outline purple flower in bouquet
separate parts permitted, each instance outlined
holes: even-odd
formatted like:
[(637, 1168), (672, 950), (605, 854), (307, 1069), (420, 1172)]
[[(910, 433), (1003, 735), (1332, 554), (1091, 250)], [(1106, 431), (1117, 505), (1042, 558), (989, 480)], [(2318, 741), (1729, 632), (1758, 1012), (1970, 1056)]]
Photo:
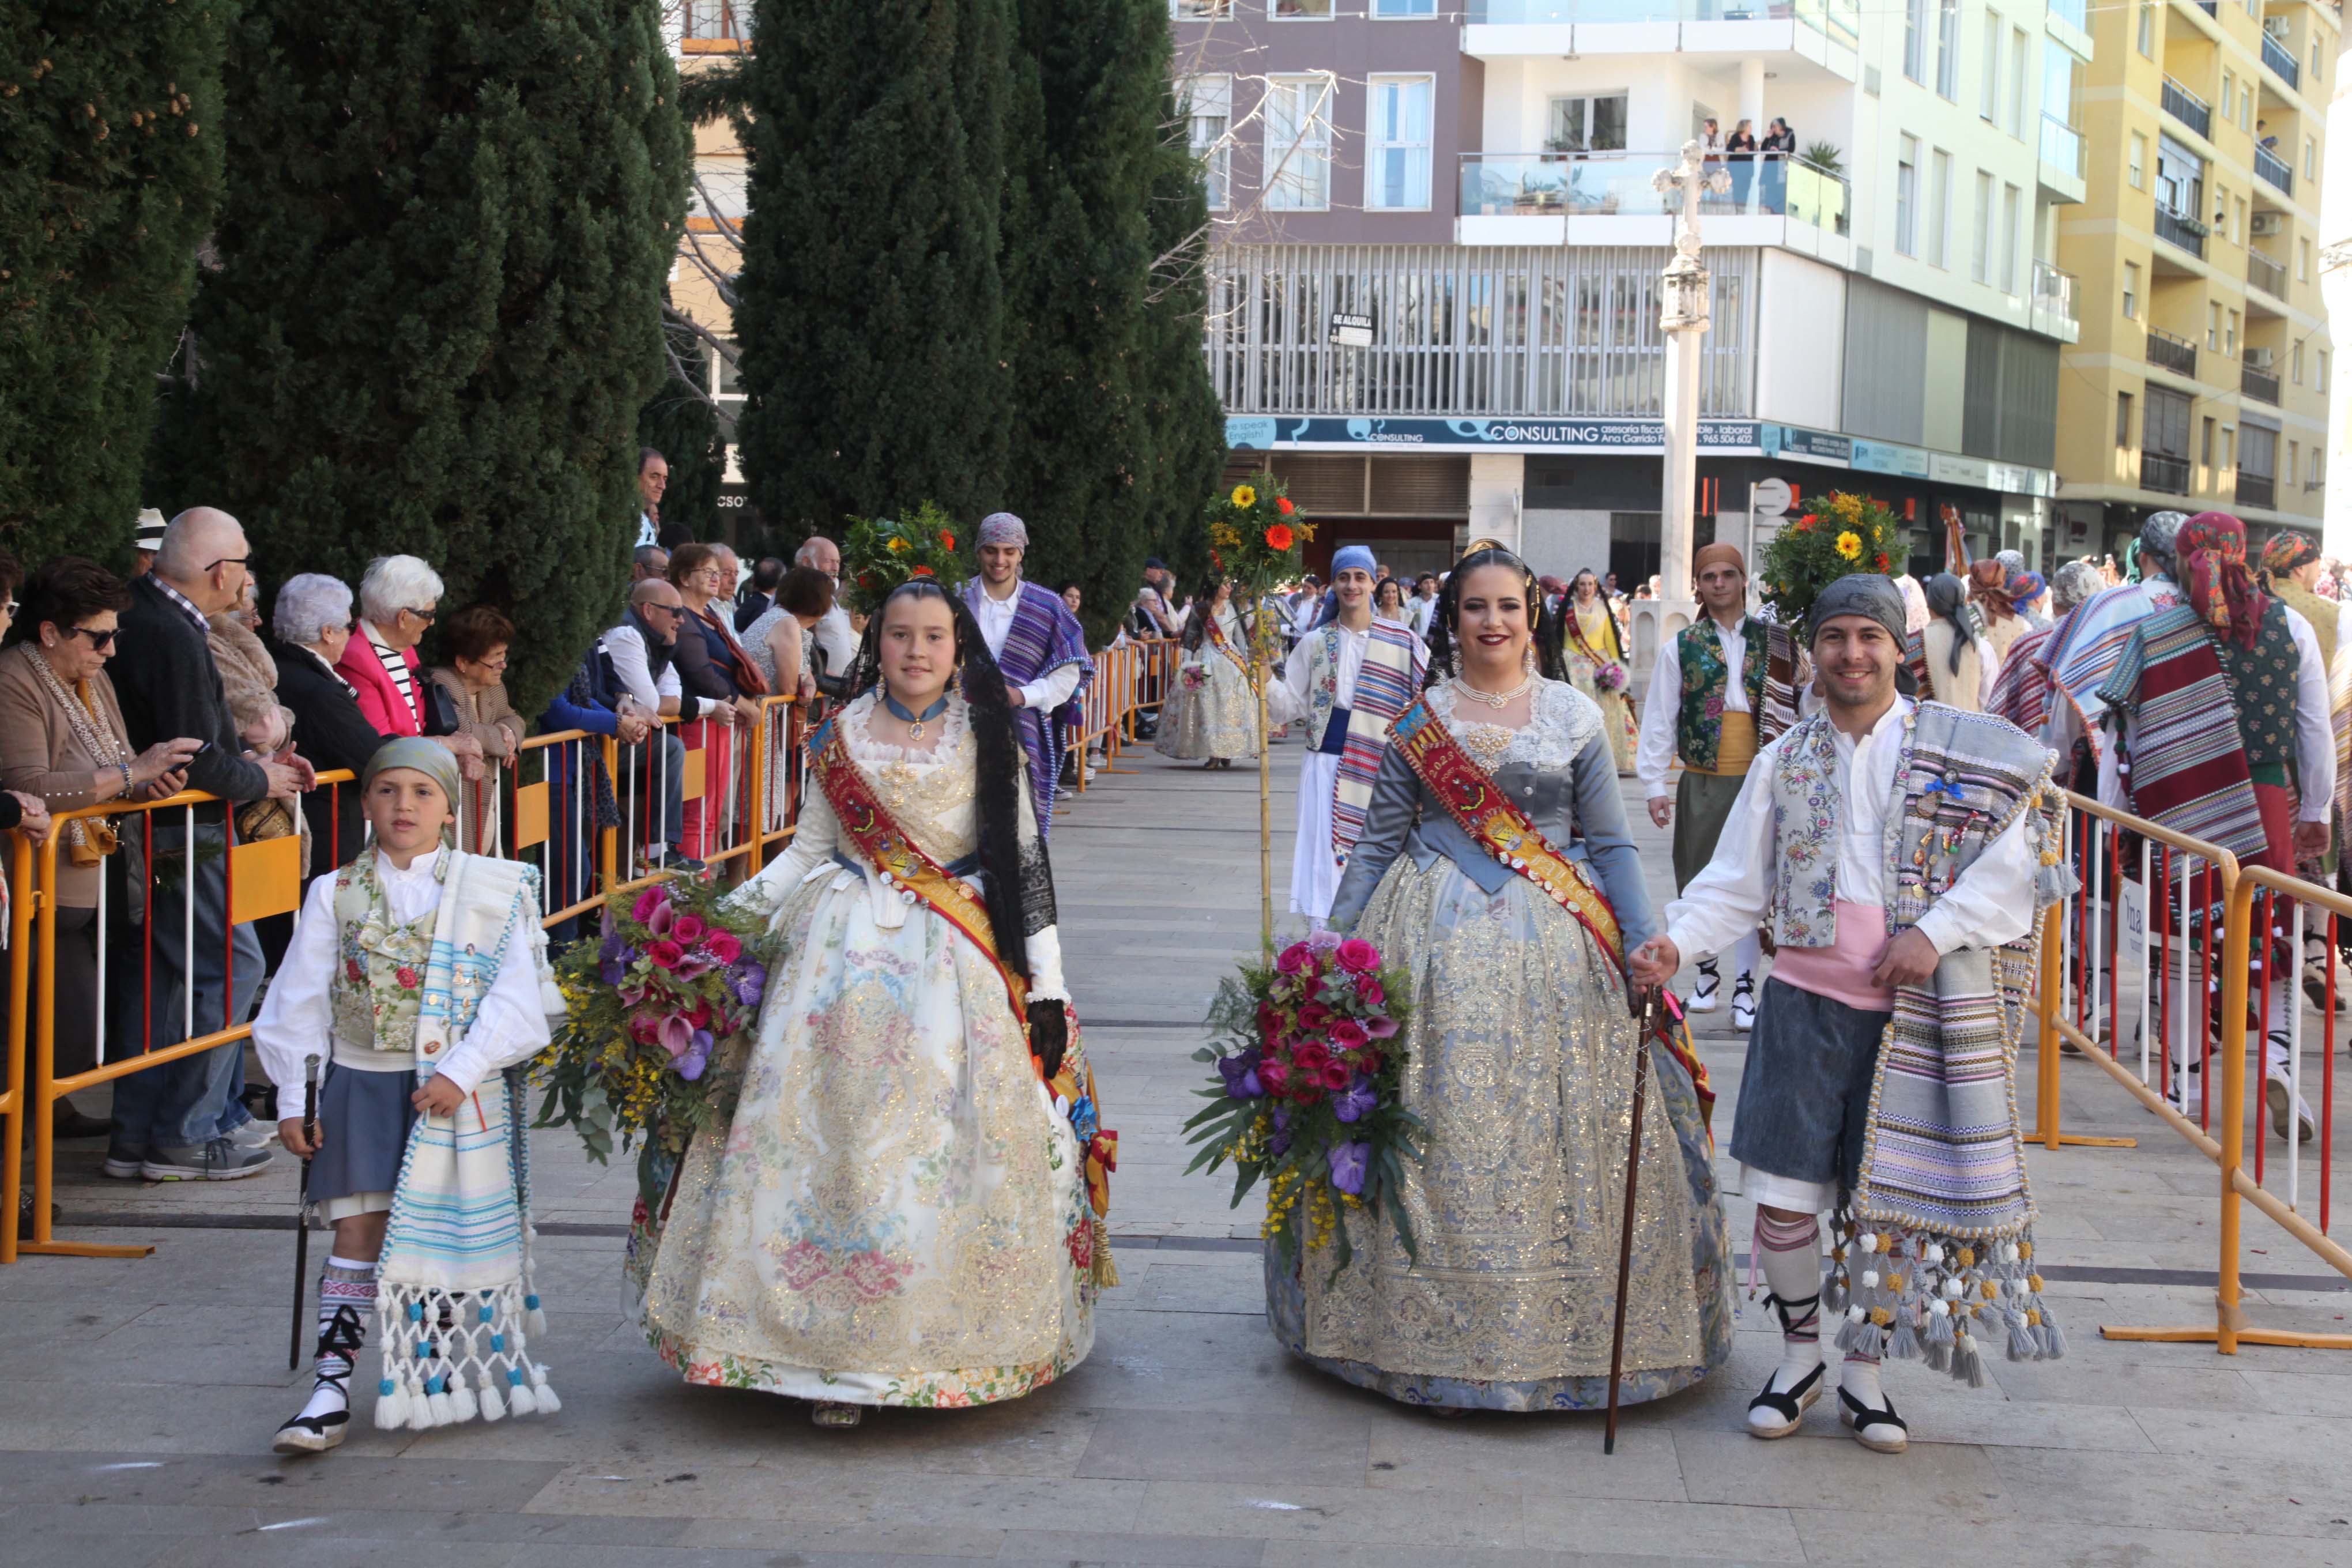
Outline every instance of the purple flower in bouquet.
[(1292, 1113), (1288, 1107), (1277, 1104), (1274, 1110), (1272, 1118), (1273, 1132), (1269, 1140), (1267, 1152), (1270, 1157), (1279, 1159), (1287, 1152), (1292, 1144), (1294, 1136), (1291, 1130)]
[(689, 1082), (698, 1080), (707, 1067), (714, 1044), (712, 1035), (707, 1030), (695, 1030), (692, 1035), (688, 1047), (677, 1059), (675, 1065), (679, 1076)]
[(1307, 937), (1306, 944), (1312, 951), (1322, 952), (1337, 949), (1344, 940), (1340, 934), (1328, 930), (1314, 931)]
[(1612, 692), (1620, 690), (1626, 685), (1626, 673), (1622, 665), (1612, 663), (1600, 666), (1596, 673), (1595, 683), (1600, 689)]
[(669, 936), (677, 918), (676, 907), (665, 899), (653, 909), (645, 923), (653, 937), (662, 939)]
[(1332, 1184), (1343, 1193), (1352, 1195), (1360, 1195), (1368, 1175), (1370, 1144), (1366, 1142), (1351, 1142), (1334, 1145), (1326, 1154)]
[(1399, 1026), (1394, 1017), (1383, 1015), (1364, 1020), (1364, 1031), (1371, 1039), (1378, 1040), (1391, 1038), (1398, 1033)]
[(762, 999), (767, 973), (765, 965), (755, 961), (731, 965), (728, 973), (729, 983), (739, 1003), (747, 1008), (758, 1006)]
[(1225, 1083), (1227, 1097), (1234, 1099), (1251, 1099), (1262, 1097), (1265, 1091), (1256, 1070), (1261, 1057), (1257, 1050), (1251, 1050), (1220, 1058), (1217, 1065)]
[(682, 953), (675, 967), (676, 975), (682, 980), (692, 979), (719, 966), (719, 959), (703, 949), (693, 949)]
[(607, 930), (599, 949), (599, 974), (605, 984), (618, 987), (625, 978), (628, 964), (635, 956), (616, 928)]
[(690, 1047), (696, 1031), (691, 1022), (684, 1014), (674, 1013), (661, 1019), (658, 1026), (658, 1041), (674, 1060), (681, 1057)]
[(1377, 1092), (1370, 1077), (1359, 1073), (1349, 1086), (1332, 1100), (1334, 1113), (1339, 1121), (1353, 1123), (1371, 1114), (1377, 1106)]

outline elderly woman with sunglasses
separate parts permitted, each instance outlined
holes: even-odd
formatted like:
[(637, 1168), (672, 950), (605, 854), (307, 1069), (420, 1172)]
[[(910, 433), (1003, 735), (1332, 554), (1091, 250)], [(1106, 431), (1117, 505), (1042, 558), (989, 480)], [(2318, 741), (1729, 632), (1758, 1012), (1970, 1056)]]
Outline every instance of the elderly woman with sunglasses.
[[(133, 752), (105, 666), (114, 650), (118, 612), (129, 602), (123, 581), (88, 559), (67, 555), (46, 563), (27, 580), (0, 660), (0, 786), (37, 798), (48, 813), (78, 810), (127, 796), (134, 801), (159, 798), (183, 787), (186, 762), (201, 749), (198, 739), (178, 737)], [(104, 861), (122, 839), (115, 820), (88, 817), (65, 824), (57, 853), (58, 945), (55, 964), (55, 1071), (60, 1076), (85, 1070), (96, 1061), (97, 906)], [(55, 1114), (61, 1136), (95, 1136), (106, 1131), (106, 1122), (85, 1118), (61, 1099)]]

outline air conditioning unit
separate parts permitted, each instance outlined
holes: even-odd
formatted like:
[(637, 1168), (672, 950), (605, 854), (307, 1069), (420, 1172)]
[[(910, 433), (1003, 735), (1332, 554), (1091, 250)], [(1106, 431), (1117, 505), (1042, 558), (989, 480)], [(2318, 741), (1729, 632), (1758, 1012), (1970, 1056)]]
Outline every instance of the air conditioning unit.
[(2248, 347), (2244, 352), (2244, 362), (2247, 366), (2259, 371), (2269, 371), (2274, 363), (2275, 351), (2268, 347)]
[(2264, 17), (2262, 26), (2265, 34), (2284, 44), (2287, 39), (2290, 29), (2290, 20), (2284, 16)]
[(2284, 231), (2284, 215), (2276, 212), (2256, 212), (2251, 216), (2251, 234), (2256, 237), (2275, 237)]

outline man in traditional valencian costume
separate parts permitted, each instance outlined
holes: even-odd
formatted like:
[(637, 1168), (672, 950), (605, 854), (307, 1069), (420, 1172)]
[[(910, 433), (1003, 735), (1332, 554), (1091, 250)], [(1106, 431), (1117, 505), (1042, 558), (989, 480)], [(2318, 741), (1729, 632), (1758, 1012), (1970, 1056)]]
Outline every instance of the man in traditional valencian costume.
[(1332, 596), (1318, 625), (1304, 635), (1285, 663), (1283, 678), (1267, 689), (1269, 721), (1277, 727), (1307, 718), (1310, 750), (1302, 762), (1290, 909), (1320, 930), (1330, 913), (1342, 869), (1362, 827), (1380, 763), (1388, 748), (1388, 728), (1422, 688), (1428, 658), (1425, 645), (1405, 624), (1375, 616), (1370, 601), (1378, 566), (1370, 549), (1351, 544), (1334, 552)]
[[(1673, 863), (1678, 892), (1706, 865), (1758, 749), (1794, 722), (1800, 659), (1787, 631), (1745, 613), (1747, 581), (1744, 560), (1737, 547), (1718, 542), (1701, 548), (1694, 558), (1694, 583), (1706, 615), (1660, 648), (1644, 708), (1636, 766), (1654, 825), (1674, 826)], [(1732, 1025), (1742, 1032), (1754, 1025), (1758, 940), (1752, 931), (1733, 946)], [(1722, 1004), (1717, 960), (1705, 960), (1688, 1005), (1693, 1012), (1710, 1012)], [(1665, 787), (1670, 766), (1677, 758), (1685, 770), (1671, 799)]]
[[(1716, 954), (1768, 921), (1777, 952), (1749, 1043), (1732, 1148), (1758, 1211), (1755, 1253), (1784, 1330), (1783, 1361), (1748, 1410), (1748, 1431), (1763, 1438), (1792, 1435), (1822, 1391), (1821, 1313), (1841, 1314), (1840, 1416), (1866, 1447), (1900, 1453), (1908, 1429), (1880, 1385), (1881, 1357), (1916, 1358), (1980, 1385), (1988, 1335), (2014, 1360), (2060, 1356), (2064, 1342), (2042, 1306), (2030, 1230), (2034, 1218), (2013, 1099), (2013, 1071), (2041, 910), (2064, 891), (2048, 752), (2004, 721), (1896, 694), (1906, 613), (1890, 579), (1857, 574), (1823, 589), (1807, 617), (1820, 710), (1759, 752), (1724, 826), (1716, 857), (1666, 910), (1667, 931), (1635, 952), (1634, 979), (1645, 987), (1667, 984), (1685, 955)], [(1817, 1215), (1832, 1209), (1836, 1244), (1823, 1281)]]
[(2060, 757), (2060, 779), (2077, 790), (2108, 799), (2098, 782), (2104, 771), (2112, 777), (2103, 690), (2134, 631), (2146, 617), (2180, 603), (2180, 590), (2173, 574), (2175, 542), (2188, 515), (2175, 510), (2154, 513), (2142, 523), (2138, 558), (2143, 580), (2098, 591), (2059, 622), (2039, 656), (2054, 688), (2050, 715), (2041, 737)]
[[(2243, 523), (2226, 514), (2207, 511), (2187, 521), (2175, 545), (2184, 602), (2147, 616), (2135, 627), (2100, 695), (2115, 740), (2102, 762), (2100, 798), (2173, 830), (2229, 848), (2242, 861), (2287, 872), (2326, 856), (2336, 789), (2336, 753), (2326, 661), (2311, 622), (2259, 586), (2245, 564)], [(2290, 1086), (2295, 993), (2282, 963), (2271, 978), (2264, 1094), (2279, 1136), (2314, 1137), (2315, 1120)], [(2177, 1066), (2175, 1100), (2185, 1106), (2201, 1102), (2201, 1052)], [(2265, 1010), (2257, 991), (2250, 1001), (2250, 1024), (2259, 1023)]]
[(1028, 766), (1040, 837), (1049, 837), (1062, 766), (1066, 721), (1075, 715), (1064, 711), (1094, 673), (1080, 624), (1057, 593), (1023, 579), (1020, 569), (1029, 542), (1024, 521), (1007, 511), (984, 517), (978, 533), (979, 576), (963, 586), (962, 596), (1006, 680)]

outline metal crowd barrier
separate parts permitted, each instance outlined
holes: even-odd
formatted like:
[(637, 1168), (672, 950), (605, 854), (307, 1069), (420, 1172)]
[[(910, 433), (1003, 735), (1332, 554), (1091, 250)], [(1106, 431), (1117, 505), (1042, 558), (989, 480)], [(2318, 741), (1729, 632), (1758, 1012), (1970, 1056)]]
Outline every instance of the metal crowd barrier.
[[(2043, 1145), (2134, 1146), (2136, 1139), (2071, 1135), (2061, 1129), (2061, 1059), (2070, 1052), (2095, 1066), (2216, 1167), (2220, 1177), (2216, 1314), (2213, 1326), (2102, 1327), (2110, 1340), (2214, 1343), (2222, 1354), (2246, 1344), (2352, 1349), (2352, 1336), (2256, 1328), (2242, 1309), (2243, 1206), (2250, 1204), (2326, 1266), (2352, 1280), (2352, 1254), (2332, 1238), (2332, 1147), (2338, 921), (2352, 916), (2352, 897), (2263, 867), (2242, 866), (2231, 852), (2068, 792), (2063, 852), (2080, 874), (2078, 893), (2047, 913), (2034, 1007), (2039, 1027), (2037, 1140)], [(2272, 1159), (2264, 1094), (2248, 1095), (2248, 1048), (2263, 1049), (2266, 1081), (2273, 974), (2283, 966), (2290, 979), (2286, 1020), (2287, 1152)], [(2309, 1073), (2303, 973), (2306, 910), (2321, 911), (2327, 945), (2316, 1075)], [(2315, 1138), (2300, 1136), (2297, 1109), (2306, 1086), (2317, 1087)], [(2245, 1143), (2250, 1116), (2256, 1129), (2251, 1167)], [(2136, 982), (2137, 1004), (2123, 1005)]]
[(1137, 720), (1143, 712), (1160, 712), (1181, 661), (1181, 644), (1175, 638), (1129, 639), (1092, 655), (1094, 677), (1080, 695), (1078, 717), (1065, 727), (1069, 751), (1078, 759), (1076, 792), (1083, 795), (1089, 783), (1086, 757), (1098, 744), (1105, 755), (1104, 773), (1131, 772), (1117, 765), (1125, 749), (1139, 744)]

